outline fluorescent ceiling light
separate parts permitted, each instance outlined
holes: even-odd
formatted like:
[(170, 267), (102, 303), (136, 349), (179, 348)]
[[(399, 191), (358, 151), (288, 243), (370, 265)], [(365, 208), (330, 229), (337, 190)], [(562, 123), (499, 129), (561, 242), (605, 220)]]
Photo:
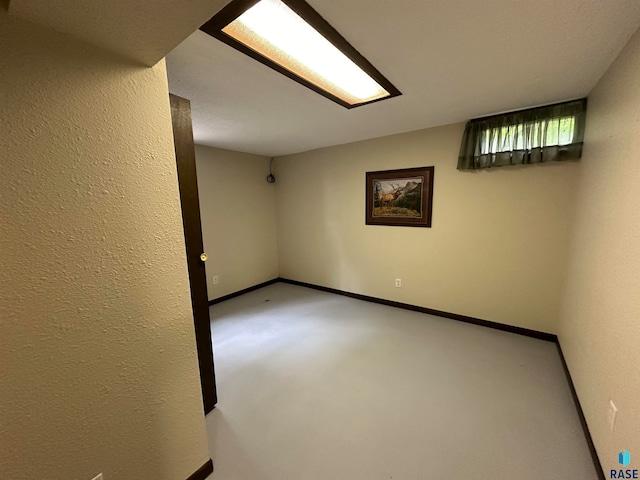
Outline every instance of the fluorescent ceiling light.
[(361, 103), (386, 97), (389, 93), (343, 53), (285, 4), (279, 0), (261, 0), (224, 28), (223, 32), (268, 58), (345, 101), (350, 104)]
[(261, 0), (257, 1), (237, 0), (229, 5), (202, 27), (204, 31), (344, 106), (350, 108), (399, 95), (399, 91), (387, 80), (316, 12), (302, 0)]

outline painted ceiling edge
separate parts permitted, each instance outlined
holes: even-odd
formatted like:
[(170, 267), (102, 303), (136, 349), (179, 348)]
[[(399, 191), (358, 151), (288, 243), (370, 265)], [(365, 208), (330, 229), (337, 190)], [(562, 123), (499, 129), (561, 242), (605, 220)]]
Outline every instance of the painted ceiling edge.
[(283, 66), (273, 61), (221, 31), (237, 18), (261, 0), (233, 0), (202, 26), (200, 30), (302, 85), (347, 109), (351, 109), (393, 98), (403, 94), (398, 89), (317, 12), (305, 0), (279, 0), (292, 10), (389, 93), (388, 96), (360, 103), (350, 104), (300, 76)]

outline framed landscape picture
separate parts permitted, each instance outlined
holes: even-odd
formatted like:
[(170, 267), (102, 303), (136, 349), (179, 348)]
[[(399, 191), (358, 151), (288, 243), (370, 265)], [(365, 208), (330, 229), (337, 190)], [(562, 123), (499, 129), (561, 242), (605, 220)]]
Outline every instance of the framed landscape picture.
[(426, 227), (431, 227), (433, 191), (433, 183), (434, 167), (426, 167), (370, 172), (366, 172), (366, 225), (380, 225)]

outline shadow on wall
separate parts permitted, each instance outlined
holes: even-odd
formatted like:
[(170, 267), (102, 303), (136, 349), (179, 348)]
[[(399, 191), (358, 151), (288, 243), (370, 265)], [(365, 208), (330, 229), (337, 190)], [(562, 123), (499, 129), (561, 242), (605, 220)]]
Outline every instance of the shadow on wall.
[(531, 164), (506, 165), (497, 167), (469, 170), (457, 170), (458, 173), (475, 175), (490, 174), (495, 174), (495, 172), (516, 172), (524, 169), (537, 168), (550, 168), (550, 166), (559, 167), (563, 166), (565, 164), (577, 164), (581, 161), (578, 159), (574, 160), (557, 161), (553, 161)]

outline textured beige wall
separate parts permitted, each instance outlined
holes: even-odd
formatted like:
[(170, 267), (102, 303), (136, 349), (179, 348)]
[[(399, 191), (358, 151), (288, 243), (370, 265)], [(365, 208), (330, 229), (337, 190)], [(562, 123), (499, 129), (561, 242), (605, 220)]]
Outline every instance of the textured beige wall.
[[(209, 257), (206, 265), (209, 299), (214, 299), (278, 277), (278, 258), (276, 236), (275, 191), (277, 186), (266, 181), (269, 170), (269, 158), (260, 156), (196, 145), (196, 159), (204, 245)], [(213, 275), (219, 277), (220, 283), (214, 286)]]
[[(548, 332), (556, 333), (566, 262), (569, 220), (571, 215), (577, 165), (573, 163), (495, 169), (481, 172), (460, 172), (455, 169), (464, 125), (458, 124), (307, 152), (276, 159), (278, 174), (277, 203), (280, 276), (339, 289)], [(365, 226), (365, 172), (370, 171), (435, 165), (433, 228)], [(402, 278), (403, 288), (394, 288), (394, 278)]]
[[(601, 460), (606, 471), (617, 466), (617, 453), (624, 448), (632, 453), (632, 468), (639, 468), (640, 442), (640, 213), (640, 90), (637, 83), (640, 78), (640, 31), (631, 40), (590, 95), (589, 100), (584, 155), (581, 161), (575, 225), (572, 232), (571, 253), (566, 294), (560, 330), (560, 341)], [(615, 430), (611, 432), (607, 424), (607, 412), (610, 399), (619, 409)]]
[(127, 479), (178, 480), (187, 478), (208, 459), (189, 294), (164, 61), (153, 68), (138, 67), (65, 36), (9, 17), (0, 11), (0, 77), (1, 107), (0, 243), (0, 477), (4, 479), (88, 480), (103, 471), (105, 480)]

